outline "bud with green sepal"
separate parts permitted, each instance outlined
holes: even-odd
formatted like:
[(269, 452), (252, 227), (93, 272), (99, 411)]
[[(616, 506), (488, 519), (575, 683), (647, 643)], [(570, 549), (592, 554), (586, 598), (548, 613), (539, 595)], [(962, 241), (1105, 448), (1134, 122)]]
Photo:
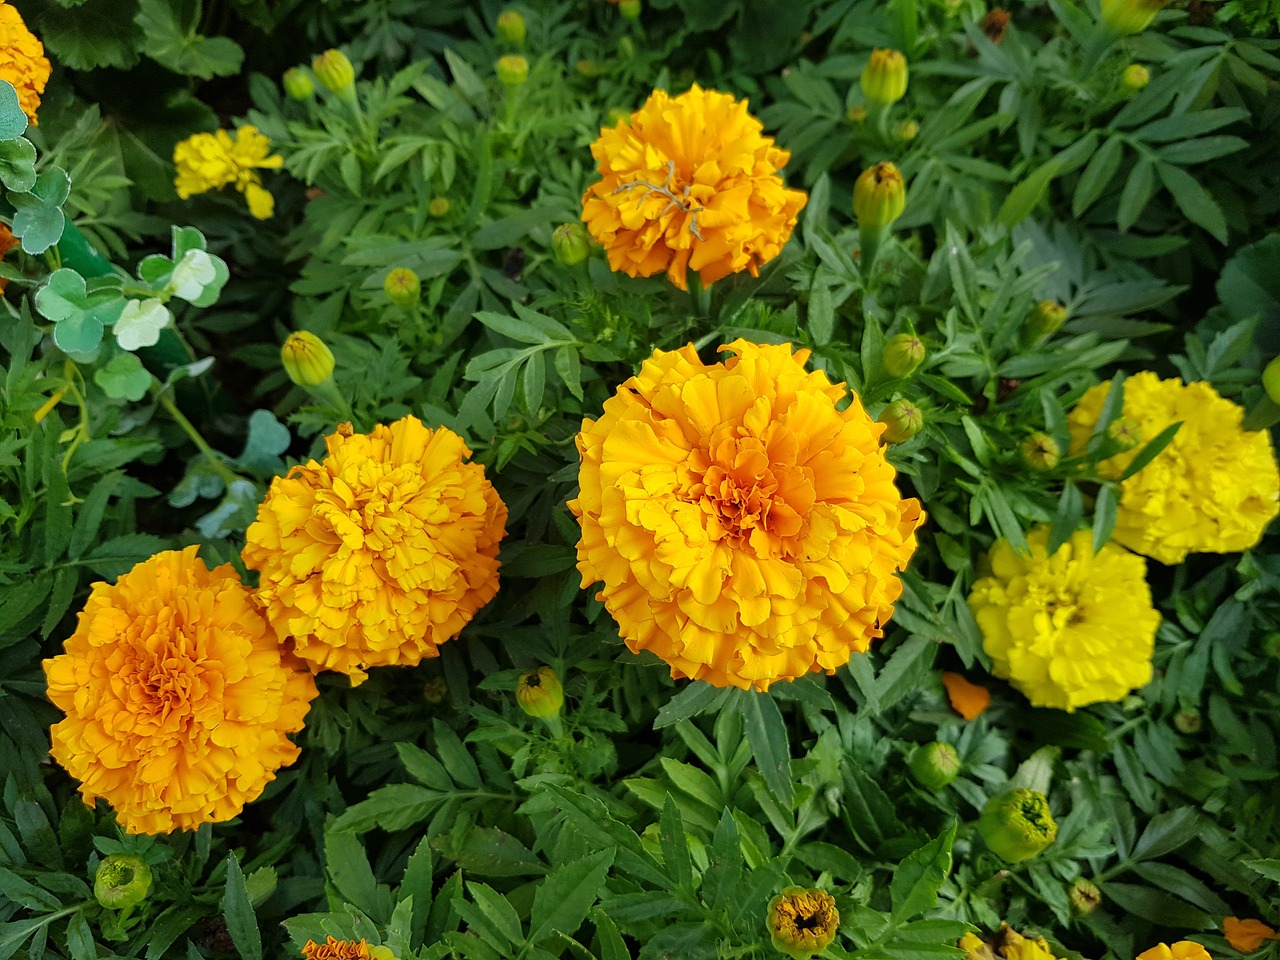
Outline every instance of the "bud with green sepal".
[(873, 265), (883, 239), (891, 225), (904, 211), (906, 203), (905, 183), (897, 167), (889, 162), (880, 162), (864, 170), (855, 183), (853, 205), (859, 227), (861, 243), (861, 259), (864, 270), (869, 271)]
[(135, 855), (113, 854), (104, 859), (98, 869), (94, 882), (94, 897), (103, 907), (119, 910), (127, 910), (139, 905), (147, 898), (152, 881), (152, 872), (147, 863)]
[(796, 960), (805, 960), (827, 949), (834, 941), (840, 920), (834, 898), (826, 890), (790, 886), (769, 901), (766, 920), (773, 946), (779, 951)]
[(352, 415), (350, 404), (334, 382), (335, 357), (329, 347), (315, 334), (305, 330), (291, 333), (281, 348), (281, 361), (285, 371), (293, 383), (307, 390), (314, 396), (326, 401), (345, 418), (351, 419)]
[(885, 108), (902, 99), (908, 86), (908, 68), (906, 59), (901, 52), (891, 49), (875, 49), (860, 76), (860, 85), (868, 103), (873, 108)]
[(1102, 895), (1097, 885), (1088, 879), (1080, 877), (1071, 884), (1068, 895), (1073, 912), (1079, 916), (1086, 916), (1094, 912), (1101, 903)]
[(931, 791), (940, 791), (950, 784), (958, 774), (961, 764), (958, 752), (952, 744), (939, 741), (935, 741), (930, 743), (919, 745), (913, 751), (908, 762), (912, 774), (920, 785)]
[(1068, 316), (1066, 308), (1061, 304), (1052, 300), (1043, 300), (1038, 303), (1028, 315), (1025, 324), (1025, 329), (1029, 340), (1034, 343), (1052, 334), (1062, 327)]
[(1049, 807), (1047, 799), (1042, 793), (1024, 788), (1017, 788), (992, 798), (985, 804), (978, 821), (978, 830), (989, 848), (1005, 861), (1013, 863), (1031, 858), (1047, 848), (1056, 838), (1058, 829)]
[(630, 22), (635, 23), (639, 21), (642, 11), (642, 4), (641, 0), (621, 0), (618, 4), (618, 8), (621, 15), (624, 19)]
[(1102, 0), (1101, 9), (1101, 21), (1104, 27), (1114, 35), (1129, 35), (1139, 33), (1147, 27), (1162, 8), (1168, 4), (1170, 0)]
[(527, 715), (542, 719), (554, 717), (560, 713), (564, 702), (563, 688), (559, 678), (550, 666), (544, 666), (521, 674), (517, 684), (516, 697), (518, 704)]
[(355, 91), (354, 87), (355, 75), (354, 67), (348, 57), (340, 50), (331, 48), (316, 56), (312, 62), (312, 72), (323, 87), (346, 102), (355, 102)]
[(389, 271), (384, 281), (384, 291), (389, 299), (394, 305), (404, 308), (410, 308), (415, 306), (420, 302), (421, 286), (420, 279), (414, 271), (406, 267), (396, 267)]
[(886, 406), (877, 418), (878, 422), (885, 424), (886, 428), (882, 435), (884, 441), (895, 444), (905, 442), (919, 433), (923, 426), (923, 415), (919, 407), (909, 400), (902, 398), (894, 401)]
[(1061, 448), (1055, 439), (1048, 434), (1038, 430), (1025, 438), (1019, 447), (1022, 460), (1029, 468), (1038, 472), (1053, 470), (1060, 462)]
[(572, 222), (563, 224), (555, 229), (552, 235), (552, 250), (557, 261), (564, 266), (575, 266), (588, 258), (591, 250), (591, 239), (582, 223)]
[(892, 337), (886, 342), (882, 352), (881, 362), (882, 370), (888, 378), (895, 379), (908, 377), (918, 369), (926, 357), (927, 351), (925, 345), (919, 336), (913, 333), (901, 333)]
[(529, 65), (527, 59), (520, 55), (508, 55), (500, 58), (495, 65), (495, 71), (501, 83), (510, 90), (520, 87), (527, 82), (529, 71)]
[(295, 67), (285, 71), (282, 80), (283, 87), (287, 96), (291, 99), (298, 101), (307, 101), (313, 99), (315, 95), (315, 86), (309, 73), (301, 67)]
[(1245, 430), (1253, 431), (1267, 428), (1280, 421), (1280, 356), (1272, 359), (1262, 371), (1261, 378), (1264, 394), (1261, 398), (1245, 417), (1242, 425)]
[(1126, 93), (1134, 93), (1146, 87), (1150, 81), (1150, 73), (1147, 67), (1141, 64), (1133, 63), (1126, 67), (1121, 76), (1121, 88)]
[(496, 30), (498, 38), (503, 42), (511, 46), (518, 47), (524, 44), (527, 34), (527, 28), (523, 17), (517, 10), (506, 10), (499, 14), (496, 23)]

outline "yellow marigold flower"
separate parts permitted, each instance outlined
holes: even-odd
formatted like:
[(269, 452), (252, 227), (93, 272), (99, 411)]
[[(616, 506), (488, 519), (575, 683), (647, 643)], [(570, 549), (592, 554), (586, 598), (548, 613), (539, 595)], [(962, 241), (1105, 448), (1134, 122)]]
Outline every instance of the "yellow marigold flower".
[(785, 889), (771, 900), (768, 906), (767, 922), (772, 942), (776, 949), (798, 960), (803, 960), (823, 951), (833, 943), (839, 924), (839, 915), (834, 898), (825, 890), (792, 886)]
[(1033, 939), (1025, 937), (1012, 929), (1008, 929), (1006, 924), (1004, 932), (1004, 942), (1000, 949), (1000, 954), (1007, 960), (1057, 960), (1047, 941), (1042, 937)]
[(790, 236), (807, 198), (804, 192), (785, 188), (777, 172), (791, 156), (762, 134), (762, 124), (747, 113), (748, 102), (696, 85), (676, 98), (656, 89), (642, 108), (614, 127), (604, 128), (591, 149), (603, 179), (589, 188), (584, 196), (582, 218), (592, 236), (605, 248), (611, 269), (644, 278), (665, 271), (676, 287), (687, 290), (687, 270), (697, 271), (703, 286), (745, 269), (757, 276), (759, 267), (777, 256)]
[(585, 420), (576, 442), (582, 457), (579, 497), (568, 504), (582, 526), (577, 562), (585, 586), (602, 580), (600, 595), (631, 651), (651, 650), (668, 663), (673, 676), (764, 690), (775, 681), (838, 668), (880, 636), (902, 588), (897, 576), (916, 548), (915, 531), (923, 519), (918, 500), (901, 498), (881, 442), (883, 427), (868, 416), (856, 394), (845, 410), (836, 407), (848, 394), (819, 371), (804, 370), (809, 351), (737, 340), (723, 349), (738, 355), (726, 362), (704, 365), (691, 344), (673, 352), (659, 350), (606, 403), (600, 420)]
[(283, 165), (283, 157), (269, 154), (271, 142), (252, 125), (238, 127), (234, 141), (226, 130), (196, 134), (178, 143), (174, 150), (174, 162), (177, 169), (175, 187), (179, 197), (185, 200), (193, 195), (232, 185), (245, 196), (251, 215), (258, 219), (267, 219), (273, 215), (274, 198), (261, 184), (258, 169), (277, 169)]
[[(1183, 424), (1169, 445), (1150, 463), (1122, 484), (1114, 540), (1132, 550), (1168, 564), (1180, 563), (1191, 552), (1229, 553), (1256, 546), (1269, 522), (1280, 513), (1280, 475), (1267, 431), (1245, 432), (1241, 426), (1244, 410), (1221, 396), (1206, 382), (1185, 385), (1178, 379), (1163, 380), (1146, 370), (1125, 380), (1122, 416), (1134, 424), (1140, 435), (1150, 441), (1175, 421)], [(1089, 389), (1069, 416), (1072, 455), (1082, 452), (1096, 423), (1110, 382)], [(1104, 476), (1119, 477), (1141, 449), (1140, 445), (1103, 461), (1098, 467)]]
[(1020, 556), (1006, 540), (997, 541), (989, 555), (991, 574), (976, 581), (968, 598), (996, 676), (1008, 680), (1036, 706), (1072, 710), (1097, 701), (1114, 701), (1150, 681), (1154, 638), (1161, 617), (1152, 604), (1144, 559), (1109, 543), (1094, 555), (1091, 530), (1079, 530), (1052, 556), (1047, 556), (1048, 526), (1038, 526), (1026, 536), (1032, 555)]
[(300, 730), (316, 689), (310, 675), (285, 656), (248, 590), (228, 563), (210, 571), (192, 548), (163, 552), (135, 566), (114, 584), (96, 583), (62, 654), (44, 661), (49, 698), (67, 717), (52, 727), (52, 756), (80, 781), (85, 803), (106, 798), (127, 832), (156, 834), (229, 820), (260, 795), (279, 767), (292, 763), (300, 752), (286, 735)]
[(1232, 948), (1242, 953), (1252, 953), (1260, 949), (1264, 941), (1280, 939), (1280, 935), (1271, 927), (1256, 919), (1240, 919), (1236, 917), (1226, 917), (1223, 922), (1223, 934)]
[(32, 34), (25, 24), (17, 8), (4, 0), (0, 0), (0, 78), (15, 87), (20, 105), (32, 125), (38, 124), (37, 113), (46, 84), (51, 72), (51, 62), (45, 57), (42, 42)]
[(258, 596), (279, 638), (293, 637), (295, 651), (315, 668), (348, 673), (354, 685), (364, 681), (366, 666), (413, 665), (438, 654), (438, 646), (453, 637), (498, 590), (498, 546), (505, 533), (506, 507), (485, 477), (483, 466), (465, 462), (471, 453), (459, 436), (448, 429), (429, 430), (416, 417), (407, 416), (389, 426), (378, 424), (370, 434), (355, 434), (347, 423), (326, 439), (328, 457), (294, 467), (286, 477), (276, 478), (247, 533), (243, 557), (248, 566), (261, 572)]
[(310, 938), (301, 950), (305, 960), (371, 960), (371, 950), (364, 937), (359, 941), (337, 939), (329, 935), (325, 944), (318, 944)]
[(1184, 940), (1170, 944), (1160, 943), (1138, 955), (1136, 960), (1212, 960), (1206, 949), (1199, 943)]

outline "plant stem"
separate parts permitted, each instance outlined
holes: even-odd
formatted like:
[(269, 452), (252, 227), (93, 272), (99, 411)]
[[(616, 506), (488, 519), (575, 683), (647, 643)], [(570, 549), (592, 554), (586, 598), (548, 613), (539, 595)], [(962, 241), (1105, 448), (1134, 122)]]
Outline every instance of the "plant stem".
[(232, 483), (243, 479), (226, 465), (218, 453), (212, 448), (195, 427), (177, 407), (169, 396), (162, 392), (157, 392), (156, 397), (159, 403), (183, 430), (214, 468), (214, 472), (230, 487)]

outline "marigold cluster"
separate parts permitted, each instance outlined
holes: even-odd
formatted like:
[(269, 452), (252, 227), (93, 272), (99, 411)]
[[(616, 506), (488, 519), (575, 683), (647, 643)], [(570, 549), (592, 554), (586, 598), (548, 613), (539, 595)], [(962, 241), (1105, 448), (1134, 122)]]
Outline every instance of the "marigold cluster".
[(658, 89), (634, 115), (603, 131), (591, 148), (602, 178), (584, 194), (582, 218), (592, 236), (604, 247), (612, 270), (646, 278), (664, 271), (677, 287), (687, 290), (687, 271), (694, 270), (704, 286), (743, 269), (757, 275), (759, 267), (777, 256), (790, 236), (807, 198), (804, 192), (785, 188), (777, 172), (791, 156), (762, 133), (762, 124), (747, 113), (747, 102), (697, 85), (675, 98)]
[(227, 130), (196, 134), (178, 143), (174, 149), (174, 162), (177, 169), (175, 187), (179, 197), (185, 200), (193, 195), (232, 185), (245, 196), (251, 215), (258, 219), (269, 219), (274, 213), (274, 197), (262, 185), (258, 169), (278, 169), (284, 163), (280, 155), (270, 155), (270, 140), (251, 124), (237, 129), (234, 141)]
[(258, 595), (279, 638), (292, 638), (296, 653), (316, 668), (348, 673), (355, 685), (365, 680), (364, 667), (415, 663), (438, 654), (438, 646), (453, 637), (498, 590), (498, 546), (505, 533), (506, 508), (479, 465), (467, 462), (471, 450), (449, 429), (428, 430), (416, 417), (408, 416), (390, 425), (377, 425), (370, 434), (355, 434), (347, 423), (326, 439), (327, 457), (294, 467), (285, 478), (276, 478), (247, 533), (243, 560), (261, 574)]
[(1152, 605), (1145, 560), (1109, 542), (1095, 555), (1090, 531), (1079, 530), (1050, 557), (1047, 552), (1049, 528), (1041, 525), (1027, 534), (1030, 556), (1019, 555), (1007, 541), (998, 541), (989, 553), (990, 574), (977, 580), (968, 599), (996, 676), (1008, 680), (1035, 706), (1071, 710), (1098, 701), (1113, 701), (1150, 681), (1154, 637), (1161, 618)]
[(16, 7), (4, 0), (0, 0), (0, 78), (15, 87), (20, 105), (32, 125), (38, 124), (37, 113), (44, 90), (52, 69), (50, 61), (45, 57), (43, 44), (27, 27)]
[[(1246, 432), (1242, 428), (1243, 408), (1219, 395), (1208, 382), (1185, 384), (1175, 379), (1163, 380), (1147, 370), (1125, 380), (1122, 416), (1136, 426), (1146, 442), (1177, 421), (1183, 424), (1169, 445), (1151, 462), (1122, 484), (1113, 540), (1133, 550), (1167, 564), (1180, 563), (1190, 552), (1235, 552), (1256, 546), (1269, 522), (1280, 513), (1280, 475), (1267, 431)], [(1069, 416), (1072, 455), (1082, 452), (1097, 422), (1110, 382), (1089, 389)], [(1120, 477), (1141, 449), (1140, 445), (1103, 461), (1098, 468), (1105, 477)]]
[(582, 524), (577, 563), (585, 586), (602, 580), (601, 598), (632, 651), (651, 650), (668, 663), (674, 676), (764, 690), (773, 682), (821, 670), (832, 672), (881, 634), (902, 588), (898, 575), (916, 548), (915, 531), (923, 519), (918, 500), (901, 498), (879, 439), (884, 428), (869, 417), (856, 396), (844, 411), (836, 408), (847, 392), (819, 371), (806, 372), (807, 349), (792, 354), (790, 345), (759, 345), (739, 340), (723, 348), (738, 355), (724, 363), (704, 364), (691, 345), (672, 352), (659, 350), (607, 401), (600, 420), (585, 420), (577, 442), (582, 459), (579, 497), (568, 504)]
[(44, 661), (49, 698), (67, 717), (52, 727), (52, 756), (79, 780), (85, 803), (106, 798), (127, 832), (155, 834), (229, 820), (259, 795), (278, 769), (295, 761), (299, 751), (286, 735), (300, 730), (316, 690), (311, 676), (282, 652), (276, 638), (230, 564), (209, 571), (194, 548), (162, 552), (122, 575), (114, 585), (96, 583), (62, 654)]

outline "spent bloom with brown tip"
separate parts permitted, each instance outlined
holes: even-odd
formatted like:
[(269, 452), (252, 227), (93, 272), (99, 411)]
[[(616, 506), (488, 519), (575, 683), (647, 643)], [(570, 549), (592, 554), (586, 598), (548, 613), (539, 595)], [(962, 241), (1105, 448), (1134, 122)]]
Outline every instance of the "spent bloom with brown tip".
[(773, 945), (780, 951), (798, 960), (804, 960), (826, 949), (834, 940), (839, 924), (839, 914), (833, 897), (827, 891), (793, 886), (785, 889), (771, 900), (768, 907), (767, 923)]

